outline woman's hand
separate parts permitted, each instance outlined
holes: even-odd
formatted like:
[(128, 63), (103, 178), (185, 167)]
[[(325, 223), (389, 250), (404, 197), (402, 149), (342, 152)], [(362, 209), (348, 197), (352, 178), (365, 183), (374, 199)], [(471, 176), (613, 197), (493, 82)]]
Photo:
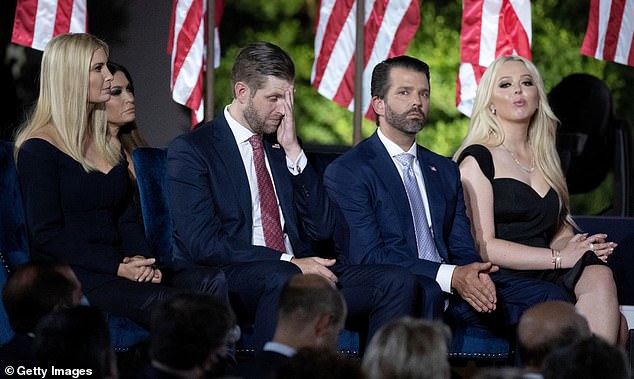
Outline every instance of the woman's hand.
[[(148, 282), (159, 283), (162, 277), (162, 273), (152, 265), (156, 262), (155, 258), (146, 258), (142, 256), (136, 256), (132, 257), (125, 257), (117, 270), (117, 275), (137, 282)], [(158, 270), (158, 274), (154, 272)]]
[(586, 251), (591, 250), (601, 259), (605, 262), (617, 244), (613, 242), (605, 242), (606, 234), (600, 233), (589, 236), (585, 233), (583, 234), (577, 234), (572, 237), (561, 251), (562, 261), (562, 268), (568, 268), (573, 267)]
[(594, 252), (597, 257), (605, 262), (609, 256), (612, 254), (614, 249), (618, 244), (611, 242), (606, 242), (607, 234), (600, 233), (587, 237), (586, 241), (588, 242), (588, 249)]

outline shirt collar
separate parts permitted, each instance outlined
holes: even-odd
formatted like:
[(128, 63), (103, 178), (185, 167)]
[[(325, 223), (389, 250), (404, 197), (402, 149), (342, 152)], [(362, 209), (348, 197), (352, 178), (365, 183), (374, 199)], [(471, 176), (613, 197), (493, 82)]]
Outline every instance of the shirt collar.
[(226, 105), (224, 111), (224, 115), (237, 143), (239, 144), (248, 141), (248, 139), (254, 135), (254, 133), (234, 119), (229, 112), (230, 105)]
[(265, 344), (263, 348), (264, 351), (270, 351), (279, 353), (288, 357), (295, 355), (296, 351), (297, 350), (287, 345), (276, 342), (270, 341)]
[[(382, 132), (380, 126), (377, 130), (377, 134), (380, 140), (383, 144), (391, 157), (393, 157), (404, 152), (400, 147), (385, 136)], [(417, 156), (417, 144), (413, 143), (409, 150), (405, 152), (411, 154), (416, 158)]]

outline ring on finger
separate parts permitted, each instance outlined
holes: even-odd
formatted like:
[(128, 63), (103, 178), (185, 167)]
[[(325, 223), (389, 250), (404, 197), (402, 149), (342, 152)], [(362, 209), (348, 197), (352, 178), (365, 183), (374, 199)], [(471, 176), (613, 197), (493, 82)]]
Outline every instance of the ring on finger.
[(590, 243), (589, 246), (590, 250), (594, 252), (595, 251), (595, 247), (593, 243)]

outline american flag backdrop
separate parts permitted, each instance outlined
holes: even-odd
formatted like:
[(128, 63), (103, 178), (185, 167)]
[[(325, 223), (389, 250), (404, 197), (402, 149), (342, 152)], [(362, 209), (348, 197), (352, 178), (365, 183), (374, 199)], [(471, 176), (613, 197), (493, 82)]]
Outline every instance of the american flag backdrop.
[(498, 57), (502, 55), (518, 55), (531, 59), (531, 9), (529, 0), (463, 0), (463, 10), (460, 43), (460, 66), (457, 78), (456, 105), (463, 114), (470, 117), (477, 86), (486, 68)]
[(59, 34), (71, 32), (79, 33), (87, 31), (87, 7), (86, 0), (18, 0), (16, 6), (15, 18), (11, 42), (21, 45), (27, 46), (39, 50), (43, 50), (50, 39)]
[(591, 0), (590, 5), (589, 19), (587, 29), (581, 50), (582, 54), (590, 56), (600, 60), (605, 60), (612, 61), (631, 66), (634, 66), (634, 50), (632, 46), (634, 42), (634, 0)]
[[(206, 46), (207, 42), (206, 27), (207, 0), (174, 0), (173, 4), (168, 45), (168, 52), (171, 56), (171, 72), (170, 85), (173, 100), (191, 109), (192, 113), (192, 127), (204, 120), (203, 81), (204, 73), (206, 69)], [(220, 46), (218, 28), (221, 19), (224, 6), (224, 0), (215, 0), (214, 57), (215, 67), (219, 67), (220, 57)]]
[[(319, 93), (352, 111), (354, 107), (354, 70), (356, 2), (352, 0), (321, 0), (316, 28), (314, 45), (315, 59), (311, 74), (311, 84)], [(370, 106), (370, 88), (371, 74), (375, 65), (387, 58), (404, 54), (418, 28), (420, 20), (419, 0), (365, 0), (364, 39), (363, 104), (362, 108), (367, 117), (374, 118)]]

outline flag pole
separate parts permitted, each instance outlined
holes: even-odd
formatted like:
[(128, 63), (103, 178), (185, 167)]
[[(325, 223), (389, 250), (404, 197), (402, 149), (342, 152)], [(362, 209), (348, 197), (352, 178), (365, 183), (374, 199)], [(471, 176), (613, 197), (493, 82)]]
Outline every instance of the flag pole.
[(365, 0), (356, 0), (356, 33), (355, 42), (354, 75), (354, 104), (353, 127), (353, 145), (359, 144), (362, 135), (361, 131), (363, 116), (363, 82), (364, 54), (364, 26)]
[(207, 36), (208, 38), (206, 52), (207, 61), (205, 93), (205, 111), (204, 117), (206, 121), (212, 120), (214, 117), (214, 95), (215, 73), (215, 35), (214, 31), (215, 25), (215, 0), (207, 0)]

